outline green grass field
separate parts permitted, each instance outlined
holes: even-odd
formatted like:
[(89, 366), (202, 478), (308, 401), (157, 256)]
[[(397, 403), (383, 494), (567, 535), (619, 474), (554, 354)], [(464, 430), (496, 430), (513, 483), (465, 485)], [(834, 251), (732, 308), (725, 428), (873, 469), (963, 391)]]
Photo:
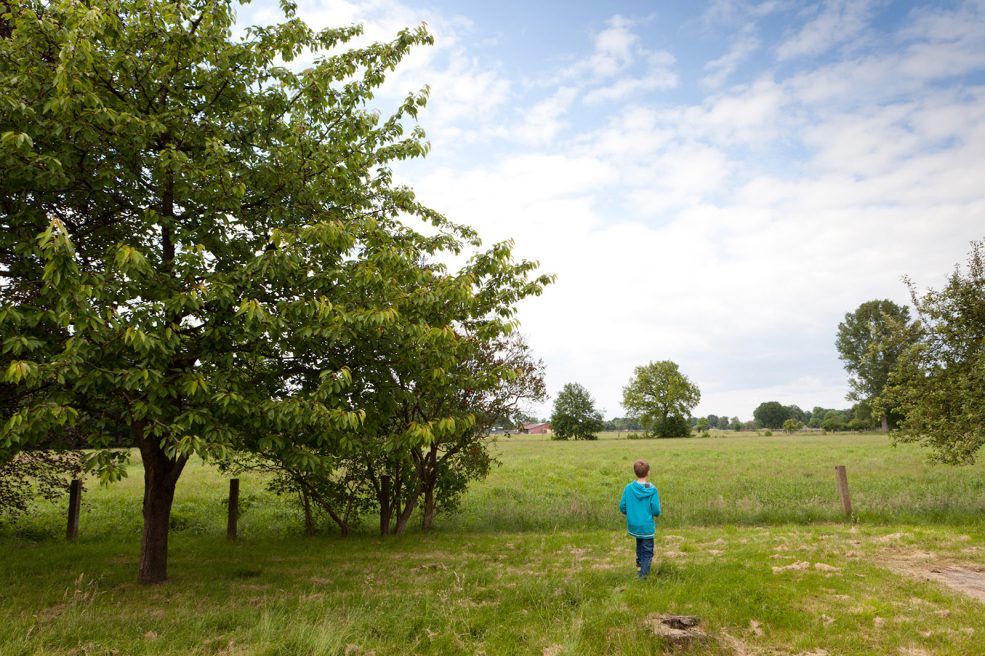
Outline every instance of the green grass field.
[[(300, 516), (291, 505), (265, 492), (258, 477), (242, 477), (240, 542), (225, 542), (225, 483), (213, 468), (193, 462), (180, 481), (174, 509), (169, 584), (147, 588), (134, 583), (140, 530), (141, 475), (137, 464), (123, 483), (86, 491), (79, 542), (65, 545), (63, 507), (44, 507), (16, 526), (0, 526), (0, 654), (490, 654), (677, 654), (649, 630), (644, 621), (653, 612), (701, 615), (709, 639), (688, 654), (897, 654), (904, 656), (983, 654), (985, 616), (983, 603), (940, 582), (941, 578), (962, 579), (973, 589), (985, 565), (985, 465), (957, 469), (925, 464), (925, 454), (912, 447), (893, 448), (883, 435), (810, 435), (631, 441), (611, 434), (596, 442), (552, 442), (540, 437), (499, 438), (494, 447), (502, 464), (469, 491), (458, 514), (439, 518), (436, 532), (381, 540), (372, 534), (372, 517), (359, 535), (343, 540), (327, 526), (318, 538), (302, 537)], [(644, 583), (634, 580), (632, 544), (615, 506), (634, 459), (649, 459), (665, 512), (659, 522), (654, 575)], [(856, 514), (851, 522), (842, 517), (832, 468), (847, 465)]]

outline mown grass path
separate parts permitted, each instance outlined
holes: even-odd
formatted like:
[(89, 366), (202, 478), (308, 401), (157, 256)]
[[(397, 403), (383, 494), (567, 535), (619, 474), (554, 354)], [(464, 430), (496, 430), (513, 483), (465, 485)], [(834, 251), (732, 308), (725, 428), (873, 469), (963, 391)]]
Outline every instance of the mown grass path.
[[(331, 534), (304, 539), (294, 510), (262, 490), (262, 481), (244, 477), (241, 542), (224, 542), (224, 483), (213, 469), (197, 463), (179, 484), (169, 584), (148, 589), (134, 583), (139, 530), (139, 477), (87, 493), (79, 543), (63, 544), (61, 508), (43, 508), (20, 527), (0, 527), (0, 654), (554, 654), (670, 654), (644, 626), (648, 613), (700, 614), (711, 639), (693, 654), (900, 654), (979, 654), (985, 633), (985, 605), (918, 573), (942, 564), (985, 571), (982, 468), (930, 468), (916, 449), (891, 449), (883, 436), (779, 436), (698, 440), (555, 443), (529, 438), (499, 442), (502, 466), (468, 494), (460, 514), (443, 520), (437, 533), (382, 541), (368, 533), (344, 540)], [(632, 459), (649, 458), (664, 501), (654, 576), (642, 583), (633, 580), (633, 551), (614, 506)], [(856, 525), (840, 520), (833, 465), (847, 464), (858, 514)]]

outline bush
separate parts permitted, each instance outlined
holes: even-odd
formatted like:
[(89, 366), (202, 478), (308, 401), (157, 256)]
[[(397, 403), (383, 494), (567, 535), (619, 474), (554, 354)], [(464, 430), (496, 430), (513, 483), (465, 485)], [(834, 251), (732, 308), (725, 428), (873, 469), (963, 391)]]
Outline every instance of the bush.
[(763, 431), (763, 435), (768, 437), (773, 435), (772, 431), (768, 430)]
[(654, 437), (689, 437), (691, 434), (691, 426), (689, 420), (681, 416), (671, 415), (665, 419), (659, 420), (654, 423), (650, 431)]
[(630, 440), (634, 440), (647, 439), (649, 436), (645, 434), (636, 432), (631, 432), (626, 435), (626, 439)]

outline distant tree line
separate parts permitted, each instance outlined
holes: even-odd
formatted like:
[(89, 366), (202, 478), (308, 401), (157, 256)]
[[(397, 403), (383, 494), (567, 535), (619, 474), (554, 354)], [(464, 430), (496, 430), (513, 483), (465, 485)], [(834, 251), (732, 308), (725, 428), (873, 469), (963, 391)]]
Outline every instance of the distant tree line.
[(604, 430), (609, 431), (638, 431), (643, 429), (639, 418), (629, 417), (616, 417), (605, 421), (604, 426)]
[(879, 426), (880, 420), (878, 416), (874, 416), (868, 403), (860, 402), (851, 408), (843, 409), (825, 408), (818, 406), (807, 412), (796, 405), (784, 405), (776, 401), (767, 401), (758, 405), (753, 414), (754, 418), (753, 422), (746, 422), (750, 428), (757, 429), (763, 428), (772, 429), (797, 430), (803, 428), (823, 429), (829, 431), (862, 430), (872, 430)]

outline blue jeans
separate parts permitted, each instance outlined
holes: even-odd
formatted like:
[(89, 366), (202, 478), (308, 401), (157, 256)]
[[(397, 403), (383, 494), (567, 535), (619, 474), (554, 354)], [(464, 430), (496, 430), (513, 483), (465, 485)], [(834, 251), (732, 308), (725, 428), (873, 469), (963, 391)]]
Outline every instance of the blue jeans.
[(639, 578), (644, 578), (649, 574), (654, 551), (654, 538), (636, 538), (636, 562), (639, 569)]

